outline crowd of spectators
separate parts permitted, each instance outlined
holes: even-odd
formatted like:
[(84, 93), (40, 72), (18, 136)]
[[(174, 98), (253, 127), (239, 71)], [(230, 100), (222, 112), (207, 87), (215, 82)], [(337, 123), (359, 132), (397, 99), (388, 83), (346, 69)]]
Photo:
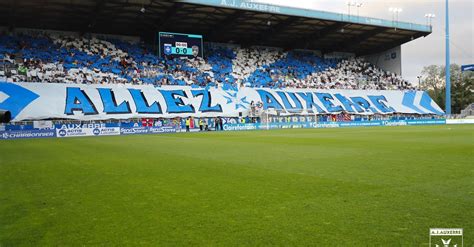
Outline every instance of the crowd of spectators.
[(371, 90), (398, 90), (415, 89), (410, 83), (394, 73), (388, 72), (376, 67), (360, 58), (352, 58), (350, 59), (340, 61), (335, 67), (329, 67), (319, 72), (313, 73), (307, 78), (305, 83), (310, 87), (321, 88), (354, 89)]
[(376, 67), (360, 58), (342, 59), (326, 59), (310, 51), (284, 51), (274, 48), (264, 48), (260, 47), (246, 48), (209, 43), (205, 45), (205, 58), (159, 58), (150, 47), (140, 42), (133, 43), (123, 40), (55, 34), (15, 35), (0, 35), (0, 81), (25, 82), (104, 84), (151, 84), (156, 86), (167, 85), (190, 85), (196, 87), (221, 86), (248, 87), (338, 89), (359, 89), (400, 90), (413, 89), (412, 85), (397, 75)]

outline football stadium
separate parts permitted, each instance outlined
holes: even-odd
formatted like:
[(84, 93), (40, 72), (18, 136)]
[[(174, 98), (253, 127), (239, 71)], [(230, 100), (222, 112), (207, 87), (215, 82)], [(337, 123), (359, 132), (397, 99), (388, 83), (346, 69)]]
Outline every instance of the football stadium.
[[(441, 100), (425, 87), (402, 76), (402, 45), (432, 35), (432, 25), (303, 8), (291, 7), (253, 1), (235, 0), (8, 0), (0, 3), (0, 246), (439, 246), (474, 246), (474, 104), (472, 100), (474, 66), (462, 66), (462, 75), (450, 77), (449, 46), (446, 46), (446, 71)], [(467, 93), (462, 94), (462, 110), (451, 113), (451, 106), (461, 101), (456, 93), (451, 93), (451, 80), (467, 81)], [(460, 89), (453, 81), (453, 92)]]

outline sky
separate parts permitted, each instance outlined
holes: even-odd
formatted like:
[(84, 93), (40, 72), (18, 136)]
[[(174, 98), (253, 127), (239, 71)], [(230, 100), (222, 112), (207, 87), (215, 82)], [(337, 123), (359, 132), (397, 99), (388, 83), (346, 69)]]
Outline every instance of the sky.
[[(363, 4), (359, 9), (360, 16), (374, 17), (391, 20), (392, 16), (388, 9), (391, 7), (403, 8), (398, 20), (421, 24), (426, 24), (425, 14), (430, 13), (435, 14), (436, 17), (432, 20), (433, 31), (429, 36), (420, 38), (402, 45), (402, 76), (411, 82), (417, 84), (418, 82), (417, 76), (421, 75), (422, 67), (434, 64), (439, 65), (445, 65), (445, 0), (357, 0)], [(474, 0), (449, 0), (450, 30), (450, 37), (451, 63), (464, 64), (474, 64)], [(271, 4), (295, 7), (328, 11), (348, 14), (348, 0), (259, 0), (257, 1)], [(351, 7), (351, 14), (356, 13), (356, 7)]]

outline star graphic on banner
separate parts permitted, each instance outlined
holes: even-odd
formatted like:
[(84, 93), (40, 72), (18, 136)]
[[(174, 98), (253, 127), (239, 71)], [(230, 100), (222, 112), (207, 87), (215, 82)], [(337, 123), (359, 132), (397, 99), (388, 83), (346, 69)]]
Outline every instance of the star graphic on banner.
[(238, 91), (230, 89), (231, 90), (224, 90), (224, 92), (228, 95), (224, 95), (224, 98), (228, 101), (225, 103), (230, 104), (235, 104), (235, 109), (237, 110), (241, 108), (245, 109), (249, 109), (246, 107), (250, 104), (247, 100), (247, 96), (243, 97), (237, 97), (238, 93)]
[(2, 103), (8, 99), (10, 97), (4, 93), (0, 91), (0, 103)]

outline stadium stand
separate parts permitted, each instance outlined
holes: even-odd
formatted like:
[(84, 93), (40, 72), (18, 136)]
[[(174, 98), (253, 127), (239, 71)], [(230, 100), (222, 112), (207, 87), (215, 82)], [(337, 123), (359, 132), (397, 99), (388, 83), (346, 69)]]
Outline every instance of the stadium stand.
[(361, 58), (350, 58), (346, 59), (324, 58), (312, 51), (295, 50), (285, 51), (277, 48), (263, 47), (242, 48), (223, 44), (211, 43), (205, 45), (205, 58), (161, 58), (152, 52), (153, 48), (141, 42), (133, 43), (117, 39), (101, 39), (94, 37), (82, 37), (69, 35), (41, 33), (36, 35), (14, 34), (0, 36), (0, 50), (2, 66), (0, 66), (0, 80), (14, 82), (45, 82), (99, 84), (134, 84), (171, 85), (220, 86), (226, 84), (234, 86), (284, 88), (347, 89), (408, 90), (416, 88), (394, 73), (380, 69)]
[[(236, 125), (249, 123), (263, 129), (295, 127), (376, 126), (411, 124), (424, 124), (426, 119), (428, 123), (441, 123), (443, 113), (426, 92), (422, 92), (401, 77), (401, 45), (431, 33), (431, 26), (335, 13), (253, 3), (248, 1), (184, 0), (145, 1), (141, 4), (116, 0), (71, 2), (63, 0), (40, 2), (28, 0), (20, 0), (14, 5), (0, 4), (0, 11), (9, 18), (0, 18), (0, 110), (9, 110), (12, 116), (11, 123), (0, 126), (0, 131), (12, 131), (31, 130), (31, 135), (42, 134), (45, 125), (54, 130), (53, 136), (109, 135), (137, 133), (164, 133), (183, 130), (189, 121), (193, 127), (203, 121), (214, 127), (218, 122), (229, 130), (240, 129)], [(80, 125), (81, 133), (70, 132), (68, 124)], [(17, 133), (6, 133), (5, 139)], [(167, 41), (161, 34), (171, 35)], [(182, 54), (176, 49), (188, 49)]]

